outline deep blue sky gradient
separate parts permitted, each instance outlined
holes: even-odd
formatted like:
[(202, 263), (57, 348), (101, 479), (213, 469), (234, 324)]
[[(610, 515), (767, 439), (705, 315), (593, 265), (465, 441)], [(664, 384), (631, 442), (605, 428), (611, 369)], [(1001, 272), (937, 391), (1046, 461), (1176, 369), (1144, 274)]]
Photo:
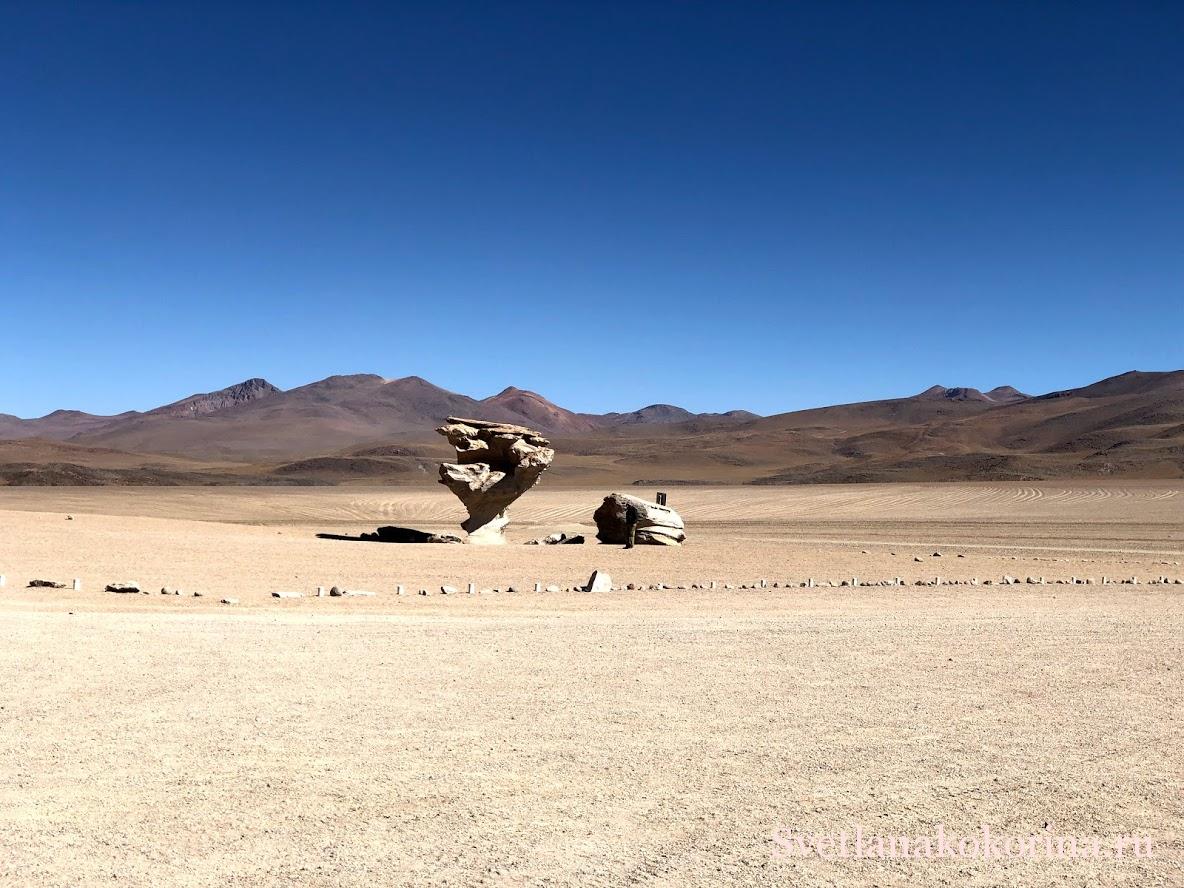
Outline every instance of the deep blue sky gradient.
[(0, 3), (0, 287), (5, 369), (0, 379), (0, 411), (31, 417), (61, 406), (104, 412), (151, 406), (257, 375), (289, 388), (334, 373), (415, 374), (479, 398), (516, 383), (576, 410), (630, 409), (659, 400), (705, 411), (744, 407), (762, 412), (909, 394), (935, 383), (1051, 391), (1132, 369), (1184, 368), (1184, 5), (1177, 3), (630, 3)]

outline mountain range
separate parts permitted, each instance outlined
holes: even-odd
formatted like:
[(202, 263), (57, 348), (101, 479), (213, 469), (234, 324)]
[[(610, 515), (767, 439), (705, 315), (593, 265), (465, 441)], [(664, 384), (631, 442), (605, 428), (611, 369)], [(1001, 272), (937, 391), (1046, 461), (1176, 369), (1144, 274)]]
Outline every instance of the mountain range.
[(723, 414), (696, 414), (672, 405), (652, 405), (632, 412), (601, 415), (577, 413), (558, 406), (534, 392), (511, 387), (481, 401), (439, 387), (416, 375), (392, 380), (369, 374), (335, 376), (285, 391), (258, 377), (216, 391), (194, 395), (145, 412), (129, 411), (108, 417), (63, 409), (33, 420), (0, 413), (0, 439), (42, 438), (118, 450), (228, 459), (264, 459), (308, 455), (347, 446), (381, 442), (392, 436), (429, 433), (449, 416), (478, 417), (528, 426), (551, 435), (580, 435), (626, 425), (643, 426), (700, 420), (739, 423), (759, 417), (741, 409)]
[(1184, 372), (1130, 372), (1079, 388), (1032, 396), (1006, 385), (990, 389), (936, 386), (908, 397), (804, 410), (764, 417), (742, 410), (702, 415), (663, 403), (624, 413), (590, 414), (570, 411), (531, 391), (512, 387), (482, 400), (451, 392), (413, 375), (391, 381), (375, 375), (334, 376), (286, 391), (258, 378), (151, 409), (101, 416), (63, 409), (33, 420), (0, 414), (0, 483), (340, 483), (352, 481), (414, 482), (434, 478), (435, 466), (449, 451), (432, 430), (449, 416), (468, 416), (528, 425), (555, 439), (559, 456), (548, 477), (573, 483), (784, 483), (911, 480), (1032, 480), (1061, 477), (1184, 478)]

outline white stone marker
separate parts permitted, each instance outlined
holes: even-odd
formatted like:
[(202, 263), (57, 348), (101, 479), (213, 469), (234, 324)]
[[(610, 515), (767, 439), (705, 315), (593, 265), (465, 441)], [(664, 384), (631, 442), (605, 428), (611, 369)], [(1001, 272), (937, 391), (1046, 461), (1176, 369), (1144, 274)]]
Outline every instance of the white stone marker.
[(598, 570), (594, 570), (584, 588), (588, 592), (609, 592), (612, 588), (612, 580), (610, 575)]
[(81, 590), (82, 582), (80, 578), (75, 578), (72, 582), (72, 590), (77, 591)]

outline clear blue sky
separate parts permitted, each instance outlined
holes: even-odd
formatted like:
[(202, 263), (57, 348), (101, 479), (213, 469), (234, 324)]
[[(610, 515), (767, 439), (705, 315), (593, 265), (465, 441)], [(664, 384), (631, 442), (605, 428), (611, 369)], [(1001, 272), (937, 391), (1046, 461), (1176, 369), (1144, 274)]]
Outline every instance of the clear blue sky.
[(778, 3), (732, 2), (451, 3), (49, 2), (0, 2), (0, 305), (4, 327), (0, 411), (31, 417), (61, 406), (104, 412), (150, 406), (259, 375), (287, 388), (335, 373), (415, 374), (476, 397), (519, 384), (577, 410), (629, 409), (660, 400), (703, 411), (745, 407), (762, 412), (909, 394), (935, 383), (1048, 391), (1128, 370), (1184, 368), (1184, 5), (1177, 3)]

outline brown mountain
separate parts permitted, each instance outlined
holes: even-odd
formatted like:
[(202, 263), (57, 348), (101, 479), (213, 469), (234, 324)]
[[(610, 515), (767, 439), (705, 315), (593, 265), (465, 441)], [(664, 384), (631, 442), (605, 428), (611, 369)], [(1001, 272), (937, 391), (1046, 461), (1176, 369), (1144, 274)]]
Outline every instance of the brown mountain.
[[(435, 442), (434, 428), (451, 415), (475, 416), (531, 426), (552, 435), (584, 435), (615, 424), (615, 417), (578, 414), (558, 406), (537, 393), (513, 387), (482, 400), (451, 392), (416, 376), (392, 380), (369, 374), (335, 376), (283, 392), (263, 379), (253, 379), (212, 393), (195, 395), (147, 412), (61, 423), (49, 430), (42, 426), (26, 429), (20, 437), (38, 435), (83, 445), (134, 452), (163, 453), (209, 459), (289, 460), (332, 454), (335, 459), (352, 448), (374, 446), (394, 439)], [(732, 423), (748, 416), (739, 411), (719, 418), (719, 422)], [(639, 422), (665, 422), (665, 418), (640, 418)], [(679, 419), (696, 415), (680, 410)]]
[(74, 410), (57, 410), (45, 416), (33, 419), (23, 419), (7, 414), (0, 414), (0, 440), (15, 440), (31, 438), (40, 438), (63, 440), (80, 433), (100, 428), (113, 420), (126, 418), (138, 415), (133, 411), (115, 416), (96, 415)]
[(946, 388), (940, 385), (935, 385), (919, 394), (914, 398), (928, 400), (973, 401), (989, 403), (1011, 403), (1031, 397), (1010, 386), (999, 386), (985, 393), (975, 388), (965, 387)]
[(932, 389), (909, 398), (828, 407), (776, 415), (746, 423), (735, 428), (641, 443), (631, 449), (628, 460), (648, 469), (645, 479), (688, 480), (726, 478), (767, 484), (813, 482), (920, 480), (1031, 480), (1060, 477), (1184, 477), (1184, 371), (1160, 373), (1131, 372), (1084, 387), (1038, 397), (1004, 394), (1004, 404), (968, 389)]
[[(69, 466), (98, 465), (146, 477), (166, 463), (152, 454), (185, 458), (184, 466), (171, 462), (158, 483), (176, 483), (195, 472), (217, 482), (248, 478), (281, 483), (416, 482), (432, 480), (434, 464), (447, 453), (432, 429), (449, 415), (472, 415), (538, 427), (556, 440), (560, 457), (549, 476), (557, 482), (779, 483), (912, 480), (1029, 480), (1060, 477), (1184, 477), (1184, 371), (1162, 373), (1132, 372), (1078, 388), (1031, 397), (1005, 385), (988, 391), (938, 386), (911, 397), (816, 408), (761, 418), (744, 412), (697, 415), (667, 404), (600, 416), (573, 413), (535, 393), (512, 387), (481, 401), (449, 391), (414, 376), (390, 381), (374, 375), (337, 376), (284, 392), (258, 379), (148, 412), (106, 417), (63, 411), (32, 421), (0, 416), (0, 433), (12, 438), (58, 438), (70, 442), (67, 450), (27, 448), (0, 465), (0, 480), (14, 475), (17, 455), (23, 455), (21, 478), (73, 477)], [(55, 465), (53, 472), (29, 471), (30, 463)], [(48, 453), (39, 463), (29, 453)]]
[(253, 378), (212, 393), (196, 394), (176, 402), (149, 411), (149, 415), (162, 415), (174, 417), (191, 417), (203, 415), (227, 408), (236, 407), (280, 392), (281, 390), (262, 378)]
[(521, 418), (519, 423), (551, 433), (576, 434), (591, 431), (603, 424), (600, 417), (581, 415), (557, 406), (536, 393), (509, 386), (498, 394), (480, 401), (479, 415), (486, 416), (491, 408), (500, 411), (506, 411)]

